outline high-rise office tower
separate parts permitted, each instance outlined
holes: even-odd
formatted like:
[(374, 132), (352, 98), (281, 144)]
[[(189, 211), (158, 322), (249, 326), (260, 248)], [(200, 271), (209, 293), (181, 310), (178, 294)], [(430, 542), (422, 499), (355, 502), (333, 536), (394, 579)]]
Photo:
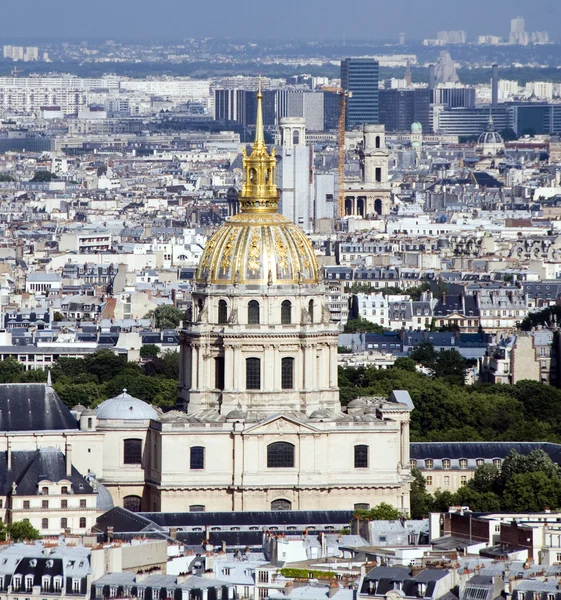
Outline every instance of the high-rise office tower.
[(525, 19), (522, 17), (517, 17), (512, 19), (511, 20), (510, 34), (509, 41), (512, 44), (528, 45), (529, 37), (525, 29)]
[(379, 120), (379, 62), (370, 58), (345, 58), (341, 64), (341, 82), (342, 88), (350, 93), (346, 106), (346, 128), (350, 129), (365, 124), (378, 124)]
[(431, 92), (427, 87), (422, 89), (400, 89), (380, 90), (379, 99), (379, 119), (381, 124), (385, 125), (385, 130), (389, 132), (404, 131), (409, 131), (413, 122), (420, 122), (424, 132), (430, 132), (430, 114)]

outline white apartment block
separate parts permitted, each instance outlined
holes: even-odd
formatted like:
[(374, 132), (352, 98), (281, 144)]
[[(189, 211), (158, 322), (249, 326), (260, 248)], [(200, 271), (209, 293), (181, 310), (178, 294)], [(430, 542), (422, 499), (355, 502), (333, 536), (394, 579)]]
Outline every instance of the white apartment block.
[(525, 96), (530, 97), (535, 96), (536, 98), (550, 100), (553, 98), (553, 82), (528, 82), (525, 87)]

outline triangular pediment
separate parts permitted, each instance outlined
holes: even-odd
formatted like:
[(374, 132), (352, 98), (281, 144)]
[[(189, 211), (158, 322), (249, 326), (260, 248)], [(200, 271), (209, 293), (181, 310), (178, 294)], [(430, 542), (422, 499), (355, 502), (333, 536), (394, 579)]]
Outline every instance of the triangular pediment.
[(320, 433), (319, 429), (290, 416), (280, 414), (278, 415), (274, 415), (258, 423), (253, 425), (244, 431), (244, 433), (260, 434), (271, 433)]

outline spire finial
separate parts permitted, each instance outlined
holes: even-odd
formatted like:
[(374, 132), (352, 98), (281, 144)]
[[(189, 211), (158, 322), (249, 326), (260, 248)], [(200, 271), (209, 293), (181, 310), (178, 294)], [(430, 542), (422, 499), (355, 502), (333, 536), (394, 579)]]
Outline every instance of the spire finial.
[(262, 88), (261, 75), (259, 75), (258, 82), (257, 105), (256, 123), (255, 136), (254, 149), (258, 146), (264, 146), (264, 126), (263, 122), (262, 101), (263, 96), (262, 92)]
[(52, 387), (51, 371), (52, 370), (48, 369), (47, 378), (47, 384), (45, 384), (49, 387)]

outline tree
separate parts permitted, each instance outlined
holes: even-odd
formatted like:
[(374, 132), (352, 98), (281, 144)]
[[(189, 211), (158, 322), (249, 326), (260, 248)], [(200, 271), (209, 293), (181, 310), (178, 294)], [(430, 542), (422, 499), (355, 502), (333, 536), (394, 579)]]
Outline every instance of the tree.
[(411, 518), (414, 519), (422, 519), (427, 517), (431, 509), (432, 499), (431, 495), (426, 490), (426, 481), (421, 472), (417, 467), (413, 467), (412, 470), (413, 482), (411, 483), (410, 492)]
[(492, 464), (484, 463), (484, 464), (476, 468), (473, 478), (468, 482), (467, 486), (476, 492), (480, 493), (495, 492), (497, 489), (500, 476), (500, 471), (498, 467)]
[(410, 358), (419, 363), (425, 367), (433, 369), (436, 363), (437, 357), (437, 353), (432, 343), (428, 342), (424, 342), (414, 347), (410, 354)]
[(140, 357), (144, 359), (148, 359), (157, 357), (160, 352), (160, 348), (154, 344), (144, 344), (140, 349)]
[(350, 354), (352, 353), (352, 349), (346, 346), (338, 346), (338, 354)]
[(543, 512), (546, 508), (556, 509), (560, 506), (561, 492), (561, 481), (558, 477), (550, 478), (545, 472), (533, 472), (531, 473), (520, 473), (515, 475), (508, 480), (506, 484), (503, 496), (503, 509), (510, 512)]
[(439, 352), (433, 369), (435, 377), (440, 377), (445, 379), (449, 382), (458, 385), (465, 385), (465, 373), (467, 365), (466, 361), (460, 353), (455, 349), (451, 349), (449, 350), (444, 350)]
[(0, 173), (0, 182), (13, 182), (17, 180), (12, 176), (6, 173)]
[(171, 305), (163, 305), (157, 307), (154, 311), (155, 324), (156, 328), (163, 329), (174, 329), (178, 327), (184, 318), (184, 311)]
[(126, 356), (120, 356), (109, 350), (101, 350), (87, 356), (84, 360), (84, 365), (87, 372), (96, 376), (100, 383), (109, 381), (122, 372), (127, 365), (127, 361)]
[(37, 170), (30, 182), (50, 182), (53, 180), (59, 179), (57, 175), (46, 170)]
[(7, 532), (13, 542), (18, 542), (28, 540), (35, 540), (40, 538), (40, 534), (38, 530), (32, 526), (28, 520), (24, 520), (22, 521), (17, 521), (7, 526)]
[(406, 357), (398, 357), (395, 361), (393, 365), (393, 369), (399, 369), (411, 372), (416, 372), (416, 363), (413, 359)]
[(16, 383), (20, 382), (25, 372), (25, 367), (15, 359), (10, 357), (3, 361), (0, 361), (0, 383)]
[(490, 492), (480, 493), (469, 487), (463, 486), (454, 495), (455, 505), (462, 506), (467, 506), (473, 511), (477, 512), (500, 511), (501, 509), (501, 503), (499, 498), (496, 493)]
[(55, 322), (59, 322), (64, 320), (64, 318), (63, 314), (58, 311), (55, 311), (53, 315), (53, 321)]
[(371, 333), (383, 333), (384, 329), (382, 326), (362, 318), (360, 315), (356, 319), (352, 319), (347, 322), (344, 327), (344, 333), (360, 333), (364, 332)]
[(357, 509), (355, 512), (355, 516), (365, 520), (397, 520), (402, 516), (401, 512), (396, 508), (386, 503), (383, 502), (369, 510), (363, 509)]

